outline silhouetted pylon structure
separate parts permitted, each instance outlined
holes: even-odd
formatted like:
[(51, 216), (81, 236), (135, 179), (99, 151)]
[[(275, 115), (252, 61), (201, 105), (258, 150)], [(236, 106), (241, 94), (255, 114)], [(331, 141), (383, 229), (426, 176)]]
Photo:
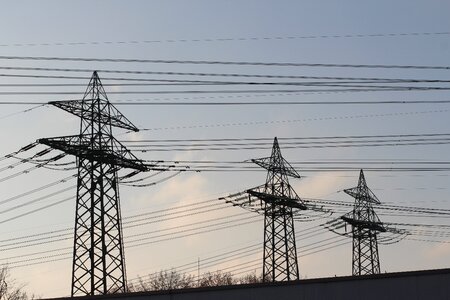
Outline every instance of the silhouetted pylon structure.
[(306, 204), (296, 193), (289, 183), (288, 177), (300, 178), (300, 176), (292, 166), (282, 157), (277, 138), (275, 137), (273, 144), (271, 157), (250, 160), (267, 170), (267, 176), (265, 184), (249, 190), (224, 197), (219, 199), (258, 213), (264, 216), (264, 241), (263, 264), (263, 281), (287, 281), (299, 279), (299, 273), (294, 225), (294, 211), (305, 210), (308, 208)]
[(346, 193), (355, 198), (354, 210), (340, 218), (352, 226), (353, 249), (352, 262), (352, 275), (359, 275), (380, 274), (380, 262), (379, 258), (377, 237), (378, 233), (388, 231), (376, 214), (373, 208), (373, 204), (379, 204), (381, 203), (371, 190), (368, 187), (364, 175), (363, 170), (361, 170), (357, 187), (343, 190)]
[(117, 173), (120, 168), (128, 168), (140, 171), (146, 171), (145, 165), (138, 159), (117, 140), (113, 137), (112, 126), (134, 131), (139, 130), (119, 112), (109, 101), (97, 73), (94, 72), (82, 100), (58, 101), (49, 103), (81, 118), (81, 126), (79, 135), (40, 139), (38, 142), (63, 151), (77, 157), (78, 173), (76, 207), (71, 296), (126, 292), (126, 276), (120, 206), (118, 177)]
[(266, 184), (253, 189), (247, 190), (248, 194), (257, 198), (263, 202), (264, 212), (264, 241), (263, 264), (263, 281), (287, 281), (299, 279), (299, 273), (294, 226), (293, 209), (307, 210), (307, 207), (296, 193), (289, 183), (288, 177), (300, 178), (300, 176), (294, 168), (282, 157), (277, 138), (275, 137), (273, 144), (271, 156), (266, 158), (252, 159), (253, 162), (267, 170)]

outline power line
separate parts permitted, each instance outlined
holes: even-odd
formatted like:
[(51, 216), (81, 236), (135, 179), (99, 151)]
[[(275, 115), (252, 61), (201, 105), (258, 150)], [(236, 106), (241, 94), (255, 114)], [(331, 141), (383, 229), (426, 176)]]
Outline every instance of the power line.
[(0, 56), (0, 59), (7, 60), (19, 60), (56, 61), (99, 62), (140, 63), (150, 63), (173, 64), (186, 64), (221, 65), (231, 65), (254, 66), (268, 66), (291, 67), (321, 67), (344, 68), (376, 68), (399, 69), (424, 69), (445, 70), (449, 70), (450, 66), (440, 66), (418, 65), (398, 65), (376, 64), (342, 64), (320, 63), (304, 63), (282, 62), (259, 62), (237, 61), (216, 61), (194, 60), (173, 60), (151, 59), (135, 59), (113, 58), (93, 58), (71, 57), (52, 57), (30, 56)]
[[(329, 142), (323, 143), (297, 143), (293, 145), (288, 145), (283, 148), (288, 149), (310, 149), (333, 148), (367, 147), (386, 147), (409, 146), (420, 146), (443, 145), (450, 144), (450, 139), (444, 139), (436, 141), (431, 140), (417, 141), (397, 141), (393, 140), (381, 141), (363, 141), (341, 142), (337, 142), (333, 143)], [(130, 148), (134, 148), (134, 151), (144, 152), (157, 152), (180, 151), (223, 151), (234, 150), (232, 151), (241, 150), (259, 150), (268, 149), (268, 146), (251, 146), (253, 145), (245, 146), (230, 146), (223, 144), (224, 145), (212, 146), (204, 145), (198, 146), (182, 145), (177, 148), (177, 146), (165, 145), (162, 147), (156, 147), (153, 145), (131, 145)], [(191, 171), (184, 168), (172, 168), (171, 171)]]
[[(280, 141), (303, 140), (312, 140), (335, 139), (353, 139), (376, 138), (393, 138), (416, 137), (450, 137), (450, 133), (421, 133), (417, 134), (398, 134), (376, 135), (352, 135), (330, 136), (315, 136), (293, 137), (276, 137)], [(122, 143), (135, 143), (146, 142), (150, 143), (171, 142), (238, 142), (236, 141), (248, 143), (249, 142), (262, 141), (271, 142), (273, 139), (273, 137), (254, 137), (252, 138), (226, 138), (192, 139), (156, 139), (148, 140), (150, 139), (140, 140), (121, 140)]]
[[(224, 263), (223, 259), (227, 259), (233, 257), (235, 258), (243, 253), (248, 253), (249, 251), (253, 251), (252, 254), (256, 254), (262, 250), (249, 249), (252, 248), (259, 247), (260, 245), (259, 243), (255, 243), (232, 251), (228, 251), (217, 255), (202, 258), (203, 266), (206, 261), (206, 266), (217, 265), (218, 263), (211, 264), (211, 262), (215, 262)], [(318, 230), (316, 229), (322, 230), (322, 233), (327, 233), (320, 228), (313, 226), (296, 233), (296, 237), (304, 239), (312, 238), (311, 234)], [(188, 263), (181, 265), (175, 267), (176, 270), (180, 272), (188, 272), (196, 269), (197, 260), (194, 262)], [(150, 278), (151, 277), (158, 274), (160, 272), (154, 272), (149, 274)], [(302, 236), (310, 235), (306, 237)], [(239, 251), (241, 253), (235, 253)], [(231, 253), (233, 255), (227, 255)], [(225, 256), (225, 258), (219, 258)], [(137, 278), (131, 280), (137, 280)], [(299, 249), (304, 247), (300, 247)]]
[[(333, 144), (372, 143), (395, 142), (435, 142), (446, 141), (450, 139), (450, 135), (447, 134), (443, 135), (425, 135), (400, 135), (368, 136), (341, 137), (333, 138), (320, 137), (312, 138), (299, 138), (292, 140), (288, 140), (283, 143), (283, 145), (310, 145)], [(204, 147), (219, 146), (223, 147), (234, 146), (269, 146), (272, 144), (268, 141), (250, 141), (242, 140), (234, 142), (228, 141), (224, 141), (214, 142), (216, 141), (204, 142), (179, 143), (173, 142), (159, 142), (156, 140), (151, 142), (145, 141), (147, 142), (134, 141), (128, 145), (131, 147), (156, 147), (154, 148), (163, 147)]]
[(69, 46), (92, 45), (119, 45), (130, 44), (134, 45), (139, 44), (150, 44), (173, 43), (211, 42), (250, 41), (269, 41), (273, 40), (277, 41), (284, 40), (309, 39), (325, 39), (348, 38), (375, 38), (386, 37), (390, 38), (395, 37), (440, 36), (450, 35), (450, 32), (414, 32), (392, 33), (355, 34), (343, 34), (321, 35), (309, 35), (273, 36), (262, 36), (240, 37), (218, 38), (179, 39), (140, 40), (105, 41), (89, 41), (67, 42), (24, 43), (0, 44), (1, 47), (50, 46)]
[[(274, 101), (246, 102), (242, 101), (238, 102), (150, 102), (152, 101), (144, 102), (124, 102), (123, 100), (120, 102), (115, 102), (114, 105), (139, 106), (240, 106), (263, 105), (362, 105), (395, 104), (446, 104), (450, 103), (450, 100), (378, 100), (370, 101), (372, 100), (364, 101)], [(33, 102), (28, 104), (34, 104)]]
[[(135, 100), (121, 100), (120, 102), (111, 102), (117, 106), (232, 106), (275, 105), (369, 105), (392, 104), (400, 104), (404, 105), (413, 104), (413, 105), (420, 104), (446, 104), (450, 103), (450, 100), (385, 100), (351, 101), (262, 101), (254, 102), (256, 101), (224, 102), (157, 102), (153, 101), (141, 102), (132, 102)], [(0, 105), (39, 105), (31, 109), (28, 109), (5, 116), (0, 118), (1, 119), (22, 113), (28, 112), (36, 108), (46, 105), (48, 104), (46, 102), (22, 101), (0, 101)]]
[[(104, 81), (142, 81), (138, 83), (108, 83), (103, 86), (141, 86), (164, 85), (170, 83), (170, 85), (182, 84), (215, 85), (234, 85), (238, 84), (259, 85), (302, 85), (315, 86), (320, 85), (331, 86), (340, 85), (350, 87), (355, 84), (361, 85), (368, 84), (378, 84), (433, 83), (449, 83), (449, 80), (437, 79), (392, 78), (369, 77), (327, 76), (260, 74), (236, 73), (185, 72), (162, 71), (123, 70), (111, 69), (98, 69), (97, 72), (106, 73), (114, 73), (140, 75), (155, 75), (207, 77), (259, 78), (268, 79), (288, 79), (317, 80), (315, 81), (302, 81), (298, 82), (288, 81), (240, 81), (206, 80), (175, 79), (157, 78), (122, 78), (124, 77), (103, 78)], [(0, 66), (0, 69), (5, 70), (60, 72), (90, 72), (91, 69), (69, 68), (29, 67), (5, 66)], [(5, 83), (0, 85), (2, 87), (75, 87), (84, 86), (84, 84), (72, 83)], [(35, 78), (58, 79), (70, 79), (85, 80), (90, 78), (82, 76), (52, 75), (20, 74), (0, 74), (1, 77)]]
[[(346, 83), (448, 83), (448, 80), (432, 79), (391, 78), (367, 77), (318, 76), (304, 75), (290, 75), (268, 74), (229, 73), (192, 72), (155, 71), (119, 70), (101, 69), (97, 72), (110, 73), (119, 73), (139, 75), (158, 75), (181, 76), (219, 77), (255, 78), (276, 79), (298, 79), (321, 80), (321, 82), (325, 80), (336, 80), (342, 83), (342, 81), (349, 81)], [(82, 80), (89, 80), (91, 77), (83, 76), (55, 75), (48, 75), (0, 73), (0, 77), (24, 78), (59, 79)], [(33, 71), (69, 72), (89, 72), (92, 71), (88, 69), (70, 68), (54, 68), (32, 67), (21, 67), (1, 66), (0, 69), (6, 70)], [(127, 81), (150, 82), (160, 81), (163, 82), (192, 82), (190, 83), (203, 82), (198, 80), (182, 80), (126, 77), (103, 77), (102, 81)]]
[(263, 121), (257, 121), (239, 122), (216, 124), (189, 125), (177, 126), (166, 127), (146, 128), (140, 128), (140, 131), (148, 131), (171, 130), (190, 129), (223, 127), (240, 126), (268, 125), (271, 124), (288, 124), (302, 122), (317, 121), (340, 120), (383, 117), (400, 116), (416, 115), (434, 113), (440, 113), (449, 112), (450, 110), (446, 109), (439, 110), (417, 111), (376, 114), (352, 115), (343, 116), (325, 117), (321, 117), (302, 119), (281, 120)]
[(20, 194), (0, 201), (0, 205), (2, 205), (12, 201), (32, 194), (54, 186), (76, 177), (78, 175), (74, 174), (73, 175), (66, 177), (60, 180), (55, 181), (46, 185), (42, 186)]
[[(184, 205), (180, 205), (166, 209), (157, 210), (124, 217), (124, 221), (125, 228), (129, 228), (139, 226), (180, 218), (204, 213), (227, 208), (227, 204), (222, 202), (216, 202), (215, 199), (210, 199), (201, 201)], [(29, 238), (33, 238), (34, 242), (36, 237), (48, 235), (59, 232), (71, 230), (71, 228), (66, 228), (59, 230), (53, 230), (49, 232), (43, 232), (4, 240), (0, 240), (0, 244), (9, 241), (23, 240), (17, 243), (26, 243), (30, 242)], [(153, 219), (149, 221), (149, 216)], [(146, 223), (138, 223), (143, 221)], [(47, 239), (52, 237), (46, 237)]]
[[(321, 228), (310, 227), (309, 229), (302, 231), (302, 235), (305, 235), (307, 230), (308, 232), (309, 230), (309, 237), (311, 237), (315, 236), (314, 232), (311, 232), (312, 228), (313, 229), (316, 231)], [(401, 208), (420, 209), (427, 209), (425, 208), (407, 207), (397, 206), (393, 206), (396, 208)], [(413, 224), (411, 225), (423, 226), (421, 225), (423, 224)], [(440, 225), (429, 225), (428, 226), (432, 226), (435, 227)], [(195, 224), (187, 224), (187, 226), (191, 226)], [(438, 211), (440, 209), (430, 209)], [(211, 226), (215, 226), (220, 224), (214, 224)], [(178, 210), (181, 207), (177, 207)], [(312, 244), (316, 244), (318, 242), (316, 242)], [(164, 230), (168, 230), (170, 229), (166, 229)], [(170, 234), (174, 234), (176, 233), (172, 233)], [(322, 245), (322, 247), (324, 246), (326, 245)], [(311, 250), (313, 249), (310, 249), (307, 251)], [(424, 226), (427, 226), (427, 225), (423, 225)], [(65, 231), (65, 228), (64, 230), (61, 231)], [(185, 231), (184, 229), (183, 233)], [(316, 200), (318, 199), (313, 199)], [(211, 219), (214, 220), (216, 219)], [(410, 224), (405, 224), (408, 225)], [(183, 227), (185, 226), (180, 226)], [(305, 239), (307, 238), (306, 236)], [(327, 201), (329, 201), (328, 199)], [(177, 227), (179, 227), (178, 225)], [(178, 238), (177, 236), (176, 238)], [(41, 242), (40, 244), (42, 244)], [(184, 210), (183, 211), (184, 213)]]
[[(449, 80), (423, 80), (413, 79), (409, 80), (405, 79), (399, 80), (385, 80), (381, 79), (372, 81), (303, 81), (241, 81), (194, 80), (178, 79), (144, 79), (148, 82), (130, 83), (106, 83), (102, 86), (117, 87), (132, 86), (130, 87), (150, 86), (215, 86), (219, 85), (226, 86), (240, 85), (265, 86), (283, 85), (288, 86), (314, 86), (337, 87), (355, 87), (368, 88), (372, 87), (383, 88), (390, 88), (394, 87), (407, 89), (411, 86), (399, 86), (396, 84), (415, 83), (449, 83)], [(4, 83), (0, 85), (1, 88), (8, 87), (16, 88), (33, 87), (43, 88), (56, 87), (84, 87), (86, 84), (70, 83)], [(419, 87), (425, 90), (426, 87)], [(232, 74), (238, 76), (238, 74)]]
[[(237, 90), (189, 90), (143, 91), (112, 91), (107, 94), (115, 94), (119, 95), (130, 94), (148, 94), (152, 95), (177, 94), (239, 94), (244, 93), (248, 94), (269, 93), (320, 93), (324, 92), (329, 93), (342, 93), (365, 92), (375, 92), (398, 91), (445, 91), (450, 90), (450, 87), (399, 87), (379, 88), (375, 86), (372, 88), (363, 88), (319, 89), (274, 89), (270, 90), (266, 89), (262, 90), (256, 90), (254, 89), (248, 90), (241, 89)], [(83, 92), (57, 91), (8, 91), (6, 92), (0, 92), (0, 95), (6, 96), (7, 95), (78, 95)], [(32, 104), (45, 104), (43, 103), (37, 103), (33, 102)]]

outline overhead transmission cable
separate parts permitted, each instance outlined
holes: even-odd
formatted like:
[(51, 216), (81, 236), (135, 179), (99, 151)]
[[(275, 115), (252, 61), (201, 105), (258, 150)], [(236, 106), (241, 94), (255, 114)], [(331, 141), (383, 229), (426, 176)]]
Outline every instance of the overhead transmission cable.
[(227, 127), (238, 126), (254, 126), (258, 125), (283, 124), (288, 124), (304, 122), (317, 121), (345, 120), (352, 119), (373, 118), (384, 117), (403, 116), (420, 115), (425, 114), (442, 113), (446, 113), (450, 111), (450, 109), (440, 109), (438, 110), (419, 111), (401, 112), (374, 114), (352, 115), (343, 116), (325, 117), (321, 117), (302, 119), (279, 120), (261, 121), (233, 122), (233, 123), (210, 124), (190, 125), (170, 126), (164, 127), (144, 128), (140, 128), (140, 131), (149, 131), (172, 130), (192, 129), (207, 128)]
[(26, 46), (30, 47), (37, 46), (69, 46), (92, 45), (120, 45), (129, 44), (133, 45), (140, 44), (182, 43), (213, 42), (230, 42), (235, 41), (239, 42), (246, 41), (273, 41), (304, 39), (314, 39), (363, 38), (380, 38), (385, 37), (389, 38), (396, 37), (416, 37), (423, 36), (427, 37), (438, 36), (445, 36), (450, 34), (449, 32), (445, 31), (439, 32), (405, 32), (375, 33), (349, 34), (321, 34), (311, 35), (267, 36), (233, 37), (211, 38), (179, 39), (162, 39), (140, 40), (98, 41), (84, 41), (64, 42), (60, 41), (56, 42), (28, 42), (4, 44), (0, 44), (0, 47), (22, 47)]
[(5, 60), (26, 60), (49, 61), (66, 61), (89, 62), (96, 62), (141, 63), (177, 64), (189, 64), (212, 65), (230, 65), (253, 66), (267, 66), (290, 67), (311, 67), (356, 68), (376, 68), (399, 69), (423, 69), (446, 70), (450, 70), (450, 66), (411, 65), (399, 65), (377, 64), (344, 64), (322, 63), (308, 63), (286, 62), (260, 62), (238, 61), (232, 61), (182, 60), (147, 59), (136, 59), (114, 58), (98, 58), (76, 57), (53, 57), (31, 56), (0, 56), (0, 59)]

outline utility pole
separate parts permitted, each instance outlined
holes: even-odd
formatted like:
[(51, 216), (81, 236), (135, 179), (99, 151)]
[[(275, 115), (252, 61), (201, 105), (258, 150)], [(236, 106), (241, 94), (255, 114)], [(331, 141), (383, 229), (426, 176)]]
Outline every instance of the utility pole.
[(200, 284), (200, 259), (198, 256), (197, 267), (197, 285), (199, 288)]
[(341, 217), (341, 219), (352, 226), (353, 247), (352, 264), (352, 273), (354, 276), (359, 275), (380, 274), (380, 262), (379, 258), (377, 237), (378, 233), (387, 231), (387, 229), (380, 220), (374, 210), (373, 206), (381, 203), (371, 190), (368, 188), (362, 168), (361, 170), (357, 187), (343, 190), (344, 192), (356, 199), (355, 200), (353, 211)]
[(122, 168), (128, 168), (138, 171), (147, 171), (146, 166), (112, 135), (112, 126), (134, 131), (139, 130), (117, 110), (109, 101), (96, 70), (92, 77), (82, 100), (58, 101), (49, 103), (79, 117), (81, 121), (80, 131), (79, 135), (39, 139), (38, 142), (72, 155), (76, 156), (78, 171), (73, 259), (71, 296), (93, 295), (125, 292), (127, 289), (121, 214), (120, 208), (119, 187), (117, 171)]
[(277, 138), (275, 136), (273, 144), (271, 156), (258, 159), (252, 159), (251, 161), (263, 168), (267, 170), (266, 183), (255, 188), (220, 199), (233, 204), (264, 215), (264, 242), (263, 265), (263, 282), (274, 281), (287, 281), (299, 279), (299, 272), (295, 237), (294, 222), (294, 213), (311, 208), (306, 202), (299, 197), (289, 183), (288, 177), (300, 178), (300, 176), (294, 168), (282, 157)]

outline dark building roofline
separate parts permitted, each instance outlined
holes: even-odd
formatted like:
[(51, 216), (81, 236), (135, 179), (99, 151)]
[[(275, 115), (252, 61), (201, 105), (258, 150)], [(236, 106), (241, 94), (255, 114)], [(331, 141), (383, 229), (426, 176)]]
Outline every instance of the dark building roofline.
[[(226, 290), (245, 289), (256, 287), (267, 287), (300, 285), (305, 285), (321, 283), (327, 283), (349, 281), (378, 280), (377, 279), (395, 278), (404, 277), (433, 275), (450, 274), (450, 268), (444, 269), (435, 269), (429, 270), (409, 271), (397, 272), (377, 274), (356, 276), (343, 276), (296, 280), (287, 282), (273, 282), (267, 283), (245, 284), (195, 288), (180, 289), (157, 291), (152, 291), (125, 293), (89, 296), (73, 297), (80, 300), (101, 299), (107, 298), (109, 299), (125, 297), (129, 298), (134, 297), (148, 296), (155, 295), (191, 293), (192, 292), (205, 292)], [(48, 300), (61, 300), (74, 299), (70, 297), (62, 297), (58, 298), (48, 298)]]

